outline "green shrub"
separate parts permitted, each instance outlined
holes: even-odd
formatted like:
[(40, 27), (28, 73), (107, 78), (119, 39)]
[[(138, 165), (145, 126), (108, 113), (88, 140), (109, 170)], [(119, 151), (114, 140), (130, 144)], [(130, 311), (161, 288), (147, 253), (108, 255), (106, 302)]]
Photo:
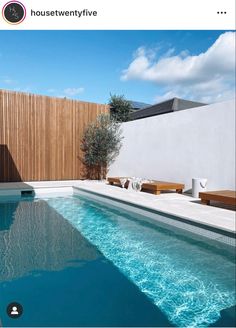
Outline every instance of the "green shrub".
[(83, 162), (85, 166), (86, 172), (85, 171), (86, 178), (93, 179), (100, 179), (105, 178), (107, 171), (109, 167), (113, 162), (119, 153), (121, 146), (121, 139), (122, 141), (121, 133), (120, 124), (112, 119), (111, 119), (109, 115), (103, 114), (97, 117), (97, 119), (95, 122), (88, 125), (84, 133), (81, 144), (81, 149), (83, 152)]
[(132, 107), (130, 102), (123, 97), (125, 96), (111, 95), (109, 102), (110, 108), (111, 117), (118, 122), (124, 122), (129, 121)]

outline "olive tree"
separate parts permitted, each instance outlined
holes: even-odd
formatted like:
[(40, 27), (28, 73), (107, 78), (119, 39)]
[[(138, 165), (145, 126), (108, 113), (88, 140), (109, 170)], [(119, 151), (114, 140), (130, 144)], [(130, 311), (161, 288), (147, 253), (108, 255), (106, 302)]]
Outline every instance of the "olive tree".
[(121, 96), (115, 95), (111, 95), (110, 98), (109, 102), (110, 108), (111, 117), (118, 122), (124, 122), (129, 121), (132, 108), (131, 103), (127, 100), (125, 98), (122, 94)]
[(101, 179), (105, 177), (108, 169), (115, 159), (119, 153), (121, 146), (121, 142), (122, 138), (121, 133), (120, 124), (111, 118), (106, 114), (101, 114), (95, 122), (89, 124), (86, 129), (83, 136), (81, 144), (81, 149), (83, 152), (83, 161), (86, 171), (86, 177), (92, 179)]

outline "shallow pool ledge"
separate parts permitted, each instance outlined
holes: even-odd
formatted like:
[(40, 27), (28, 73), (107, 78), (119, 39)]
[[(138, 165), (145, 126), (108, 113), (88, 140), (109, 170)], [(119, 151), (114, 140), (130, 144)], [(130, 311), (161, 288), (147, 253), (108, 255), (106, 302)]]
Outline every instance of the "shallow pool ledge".
[[(213, 239), (231, 238), (229, 240), (223, 241), (235, 245), (235, 211), (228, 210), (204, 205), (195, 202), (197, 200), (189, 196), (173, 193), (164, 193), (158, 196), (141, 192), (129, 192), (128, 190), (100, 183), (92, 183), (86, 182), (73, 186), (73, 191), (75, 195), (84, 195), (100, 202), (102, 201), (108, 205), (117, 207), (141, 214), (149, 217), (155, 220), (160, 218), (160, 214), (165, 214), (164, 221), (169, 224), (173, 224), (178, 226), (181, 228), (192, 231)], [(167, 219), (169, 215), (171, 218)]]

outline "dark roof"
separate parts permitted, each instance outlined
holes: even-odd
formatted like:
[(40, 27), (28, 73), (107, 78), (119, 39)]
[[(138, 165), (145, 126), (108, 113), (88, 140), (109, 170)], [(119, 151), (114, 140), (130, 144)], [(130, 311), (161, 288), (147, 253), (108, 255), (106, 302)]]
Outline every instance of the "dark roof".
[(186, 109), (191, 108), (198, 107), (206, 105), (206, 104), (198, 102), (181, 99), (177, 98), (174, 98), (154, 105), (152, 105), (143, 109), (138, 110), (130, 114), (130, 119), (133, 120), (149, 117), (172, 112)]
[(133, 101), (129, 100), (130, 103), (132, 107), (132, 110), (137, 110), (145, 108), (150, 106), (152, 105), (141, 102)]

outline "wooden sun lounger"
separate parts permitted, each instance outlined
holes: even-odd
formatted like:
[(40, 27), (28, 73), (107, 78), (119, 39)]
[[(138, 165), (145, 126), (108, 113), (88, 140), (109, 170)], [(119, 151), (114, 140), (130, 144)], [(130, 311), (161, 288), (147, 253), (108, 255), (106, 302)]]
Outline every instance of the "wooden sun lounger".
[[(121, 186), (120, 179), (128, 179), (128, 177), (108, 177), (107, 180), (108, 181), (110, 185), (114, 185), (113, 184)], [(128, 180), (125, 184), (126, 189), (128, 186)]]
[[(172, 190), (176, 190), (177, 193), (182, 193), (182, 192), (184, 188), (184, 184), (176, 183), (161, 181), (154, 181), (152, 182), (147, 182), (142, 184), (142, 191), (146, 191), (151, 192), (157, 195), (162, 191)], [(116, 184), (121, 185), (120, 183), (120, 179), (124, 177), (110, 177), (107, 179), (110, 185)], [(129, 183), (126, 183), (126, 188), (128, 184)]]
[(210, 205), (210, 201), (218, 201), (228, 205), (236, 205), (236, 191), (228, 190), (219, 190), (221, 191), (217, 191), (201, 192), (199, 194), (199, 198), (201, 198), (201, 203), (206, 205)]

